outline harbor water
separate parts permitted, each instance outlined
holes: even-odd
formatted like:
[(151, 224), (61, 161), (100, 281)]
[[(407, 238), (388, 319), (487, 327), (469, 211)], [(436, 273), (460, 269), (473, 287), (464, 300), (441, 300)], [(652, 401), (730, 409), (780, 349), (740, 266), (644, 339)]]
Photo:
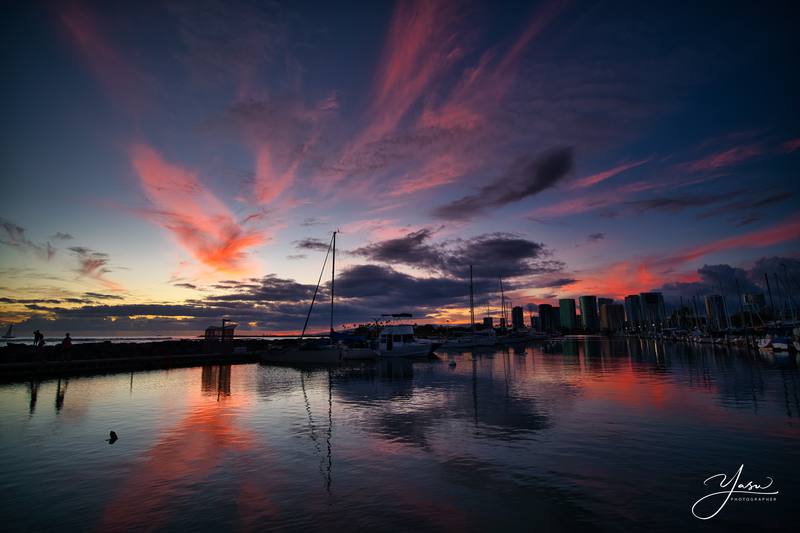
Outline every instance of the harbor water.
[[(2, 384), (0, 390), (0, 509), (4, 531), (189, 530), (554, 531), (791, 530), (800, 488), (800, 384), (797, 357), (631, 339), (586, 339), (442, 355), (437, 360), (386, 360), (330, 369), (302, 369), (254, 364), (200, 367)], [(691, 511), (695, 501), (721, 488), (716, 474), (734, 475), (741, 467), (741, 481), (766, 485), (768, 477), (778, 494), (758, 501), (727, 501), (713, 518), (702, 520)], [(705, 518), (724, 500), (708, 500), (694, 511)], [(112, 429), (120, 439), (107, 442)]]

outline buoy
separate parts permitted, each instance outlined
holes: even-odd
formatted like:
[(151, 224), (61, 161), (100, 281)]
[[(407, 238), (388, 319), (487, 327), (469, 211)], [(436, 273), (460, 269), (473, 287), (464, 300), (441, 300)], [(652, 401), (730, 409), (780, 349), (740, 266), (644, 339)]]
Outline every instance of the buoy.
[(112, 430), (109, 434), (109, 439), (107, 439), (107, 442), (109, 442), (109, 444), (114, 444), (118, 439), (118, 437), (116, 433)]

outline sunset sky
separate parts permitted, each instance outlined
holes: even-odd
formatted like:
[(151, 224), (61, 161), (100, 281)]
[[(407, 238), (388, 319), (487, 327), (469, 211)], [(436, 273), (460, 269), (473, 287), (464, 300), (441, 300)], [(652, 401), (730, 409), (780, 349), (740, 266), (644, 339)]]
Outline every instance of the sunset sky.
[[(585, 294), (618, 298), (645, 290), (662, 290), (668, 300), (713, 292), (760, 291), (764, 272), (787, 274), (785, 290), (800, 294), (800, 214), (797, 191), (800, 162), (800, 90), (798, 7), (789, 3), (517, 2), (230, 2), (226, 1), (102, 2), (10, 2), (4, 11), (2, 56), (4, 66), (0, 214), (0, 322), (18, 324), (18, 336), (40, 327), (47, 334), (197, 333), (224, 316), (240, 322), (240, 333), (300, 330), (333, 229), (337, 229), (337, 324), (371, 320), (381, 313), (408, 311), (421, 321), (464, 321), (469, 264), (474, 266), (479, 316), (499, 306), (498, 275), (516, 306)], [(323, 330), (328, 319), (321, 308), (312, 325)]]

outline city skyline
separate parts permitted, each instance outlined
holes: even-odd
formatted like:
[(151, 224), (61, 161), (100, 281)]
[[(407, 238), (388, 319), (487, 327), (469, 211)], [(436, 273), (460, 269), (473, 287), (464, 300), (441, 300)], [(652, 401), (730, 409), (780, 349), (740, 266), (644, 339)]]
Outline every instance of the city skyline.
[[(796, 121), (800, 80), (791, 52), (798, 45), (790, 6), (727, 5), (723, 14), (711, 6), (629, 5), (612, 13), (601, 5), (563, 2), (458, 6), (442, 2), (404, 2), (343, 8), (301, 3), (263, 7), (244, 2), (223, 11), (215, 3), (113, 4), (48, 2), (13, 5), (6, 60), (13, 74), (6, 87), (3, 157), (4, 192), (0, 212), (0, 320), (23, 328), (94, 333), (196, 333), (225, 316), (239, 323), (240, 332), (289, 332), (301, 329), (333, 230), (339, 230), (336, 270), (336, 324), (368, 321), (385, 312), (411, 312), (418, 322), (454, 323), (468, 321), (469, 267), (474, 267), (477, 322), (489, 304), (497, 317), (500, 277), (515, 307), (593, 295), (623, 303), (627, 295), (660, 292), (669, 306), (682, 297), (765, 293), (764, 274), (784, 276), (784, 293), (798, 295), (800, 276), (800, 225), (794, 181), (800, 168), (800, 133)], [(323, 331), (328, 318), (319, 312), (311, 326)], [(320, 298), (328, 295), (327, 278), (323, 278)]]

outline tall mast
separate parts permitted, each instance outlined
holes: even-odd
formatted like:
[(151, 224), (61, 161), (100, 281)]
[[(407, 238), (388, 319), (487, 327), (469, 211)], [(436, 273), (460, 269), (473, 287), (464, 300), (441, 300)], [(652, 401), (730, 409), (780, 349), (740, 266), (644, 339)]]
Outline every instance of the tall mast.
[(764, 275), (768, 292), (770, 303), (771, 311), (772, 309), (773, 320), (775, 320), (775, 309), (768, 275), (766, 272)]
[(777, 274), (778, 273), (773, 273), (773, 276), (776, 287), (778, 300), (780, 307), (779, 320), (784, 320), (784, 313), (785, 303), (783, 295)]
[(505, 301), (502, 281), (502, 277), (499, 277), (499, 281), (501, 293), (501, 317), (503, 324), (503, 328), (504, 332), (507, 327), (506, 313), (505, 306)]
[(332, 261), (331, 284), (331, 303), (330, 322), (330, 326), (331, 344), (333, 344), (334, 324), (334, 311), (335, 267), (336, 241), (336, 235), (337, 231), (335, 230), (332, 237)]
[(474, 266), (470, 265), (470, 318), (471, 322), (470, 323), (470, 327), (474, 335), (475, 326), (474, 309), (474, 300), (473, 277), (473, 267)]

